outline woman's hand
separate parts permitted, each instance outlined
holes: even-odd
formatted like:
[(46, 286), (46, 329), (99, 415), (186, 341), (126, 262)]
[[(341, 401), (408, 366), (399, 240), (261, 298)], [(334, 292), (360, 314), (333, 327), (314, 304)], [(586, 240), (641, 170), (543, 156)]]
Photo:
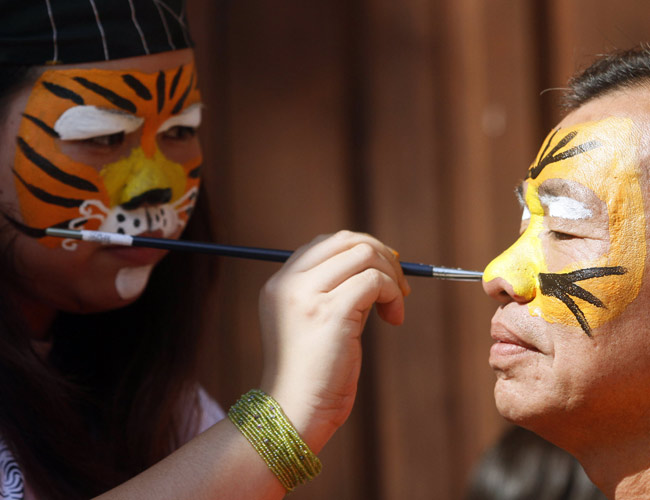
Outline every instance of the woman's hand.
[(380, 317), (391, 324), (400, 325), (404, 317), (404, 298), (410, 291), (399, 264), (397, 254), (376, 239), (366, 234), (342, 231), (333, 235), (320, 237), (296, 251), (283, 267), (267, 283), (260, 294), (260, 308), (265, 364), (261, 389), (276, 398), (302, 437), (314, 452), (318, 452), (336, 430), (347, 418), (354, 402), (361, 363), (361, 334), (372, 306), (376, 303)]
[[(404, 316), (404, 297), (410, 290), (403, 276), (396, 254), (377, 240), (367, 235), (344, 231), (328, 237), (320, 237), (298, 250), (262, 290), (260, 300), (265, 362), (261, 388), (276, 399), (304, 441), (316, 454), (348, 416), (354, 401), (361, 361), (361, 333), (371, 308), (376, 302), (379, 315), (391, 324), (401, 324)], [(101, 500), (144, 499), (205, 499), (212, 498), (273, 500), (283, 498), (286, 491), (249, 442), (228, 419), (223, 419), (160, 462), (120, 486), (101, 496)]]

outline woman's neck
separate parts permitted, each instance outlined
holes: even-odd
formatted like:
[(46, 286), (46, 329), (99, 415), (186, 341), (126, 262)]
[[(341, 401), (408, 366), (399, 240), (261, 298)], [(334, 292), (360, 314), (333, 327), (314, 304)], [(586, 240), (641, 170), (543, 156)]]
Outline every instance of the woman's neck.
[(29, 330), (31, 338), (37, 340), (49, 340), (51, 326), (57, 314), (57, 310), (54, 307), (21, 293), (14, 295), (15, 304), (19, 311), (20, 316)]

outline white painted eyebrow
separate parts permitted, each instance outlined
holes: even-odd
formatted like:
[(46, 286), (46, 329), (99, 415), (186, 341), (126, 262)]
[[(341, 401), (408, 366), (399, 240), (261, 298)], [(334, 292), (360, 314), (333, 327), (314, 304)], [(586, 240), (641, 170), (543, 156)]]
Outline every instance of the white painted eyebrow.
[(201, 114), (203, 105), (200, 103), (196, 103), (189, 106), (180, 113), (171, 117), (162, 124), (157, 131), (157, 133), (165, 132), (176, 126), (181, 126), (185, 127), (198, 128), (201, 122)]
[(113, 110), (87, 105), (71, 107), (63, 113), (54, 124), (54, 129), (62, 140), (81, 140), (124, 132), (128, 134), (138, 129), (145, 122), (143, 118), (121, 111)]
[(594, 214), (585, 205), (585, 204), (573, 198), (562, 196), (558, 196), (547, 194), (543, 194), (539, 197), (542, 204), (547, 206), (548, 210), (547, 215), (571, 220), (578, 220), (590, 218)]

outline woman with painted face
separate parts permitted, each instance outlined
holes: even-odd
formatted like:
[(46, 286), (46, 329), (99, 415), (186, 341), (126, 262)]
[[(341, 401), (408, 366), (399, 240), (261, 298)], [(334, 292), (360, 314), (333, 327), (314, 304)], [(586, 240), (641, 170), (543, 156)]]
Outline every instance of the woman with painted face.
[(260, 301), (265, 360), (261, 384), (231, 408), (229, 417), (198, 386), (195, 368), (198, 325), (210, 262), (188, 254), (166, 256), (159, 250), (107, 247), (46, 237), (46, 227), (102, 230), (126, 234), (209, 240), (209, 222), (201, 180), (202, 157), (196, 131), (201, 119), (201, 104), (189, 35), (180, 1), (130, 0), (126, 6), (96, 0), (27, 2), (0, 1), (0, 108), (3, 120), (0, 140), (0, 493), (10, 499), (136, 498), (140, 499), (281, 498), (288, 490), (317, 474), (321, 466), (315, 456), (352, 410), (360, 364), (360, 334), (373, 303), (384, 320), (397, 325), (403, 318), (403, 298), (409, 291), (394, 252), (370, 236), (346, 232), (320, 237), (299, 250), (265, 286)]

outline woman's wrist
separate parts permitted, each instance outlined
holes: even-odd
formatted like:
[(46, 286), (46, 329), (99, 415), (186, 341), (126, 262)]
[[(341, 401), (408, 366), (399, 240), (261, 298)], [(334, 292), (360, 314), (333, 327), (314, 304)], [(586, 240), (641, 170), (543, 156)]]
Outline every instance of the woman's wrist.
[(253, 389), (241, 397), (230, 409), (228, 417), (256, 450), (287, 491), (292, 491), (296, 486), (312, 479), (318, 475), (322, 467), (321, 462), (301, 437), (292, 423), (287, 417), (278, 401), (260, 389)]
[(349, 412), (344, 410), (335, 405), (327, 405), (318, 400), (295, 376), (291, 378), (291, 383), (282, 383), (275, 378), (274, 383), (268, 383), (269, 378), (263, 377), (260, 389), (274, 398), (279, 404), (301, 437), (314, 453), (318, 454), (333, 435), (344, 422)]

